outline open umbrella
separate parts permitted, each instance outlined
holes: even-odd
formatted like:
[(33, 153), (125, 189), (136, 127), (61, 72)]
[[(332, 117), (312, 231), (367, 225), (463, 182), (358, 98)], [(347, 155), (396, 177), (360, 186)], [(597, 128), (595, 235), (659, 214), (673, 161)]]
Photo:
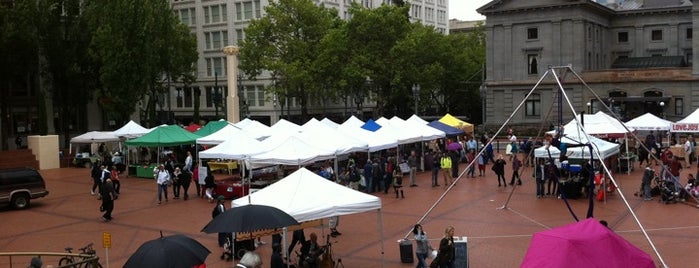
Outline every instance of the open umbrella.
[(553, 267), (584, 268), (594, 267), (617, 268), (626, 267), (649, 268), (656, 267), (650, 255), (633, 245), (622, 237), (601, 224), (593, 217), (582, 221), (553, 229), (536, 233), (532, 238), (529, 248), (520, 267), (525, 268)]
[(462, 149), (462, 147), (460, 143), (456, 142), (453, 142), (448, 144), (446, 149), (450, 151), (457, 151)]
[(285, 227), (300, 224), (292, 216), (281, 210), (270, 206), (249, 204), (244, 206), (236, 207), (227, 210), (210, 221), (202, 230), (202, 232), (212, 233), (251, 232), (259, 230)]
[(147, 242), (140, 246), (129, 258), (123, 267), (128, 268), (148, 267), (155, 268), (190, 268), (196, 265), (202, 264), (210, 253), (210, 251), (196, 240), (180, 234), (163, 237), (161, 231), (161, 237)]

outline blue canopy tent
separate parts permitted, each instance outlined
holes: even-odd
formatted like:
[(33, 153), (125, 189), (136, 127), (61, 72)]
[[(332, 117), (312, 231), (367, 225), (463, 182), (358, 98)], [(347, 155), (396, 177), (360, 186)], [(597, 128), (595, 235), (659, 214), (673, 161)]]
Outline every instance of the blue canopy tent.
[(381, 128), (382, 126), (377, 123), (372, 119), (369, 119), (365, 124), (361, 126), (361, 128), (366, 130), (374, 132)]
[(443, 123), (438, 120), (434, 120), (434, 121), (428, 123), (427, 125), (431, 127), (435, 128), (446, 133), (447, 136), (455, 136), (464, 134), (464, 131), (460, 129), (447, 125)]

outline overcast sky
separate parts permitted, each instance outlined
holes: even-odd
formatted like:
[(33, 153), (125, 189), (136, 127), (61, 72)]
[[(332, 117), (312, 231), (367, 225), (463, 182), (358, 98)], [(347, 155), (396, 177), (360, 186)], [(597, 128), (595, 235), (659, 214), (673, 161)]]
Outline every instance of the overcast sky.
[(485, 19), (485, 17), (477, 13), (476, 10), (477, 9), (491, 1), (492, 0), (449, 0), (449, 14), (448, 18), (451, 19), (455, 18), (461, 20), (478, 20)]

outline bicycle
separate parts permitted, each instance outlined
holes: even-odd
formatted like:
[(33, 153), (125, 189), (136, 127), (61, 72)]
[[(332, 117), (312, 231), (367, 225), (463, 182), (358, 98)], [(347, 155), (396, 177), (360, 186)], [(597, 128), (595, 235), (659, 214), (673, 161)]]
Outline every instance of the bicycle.
[[(92, 262), (81, 263), (71, 266), (70, 265), (74, 263), (79, 262), (90, 259), (96, 256), (96, 252), (93, 248), (93, 243), (89, 243), (89, 244), (82, 248), (80, 248), (81, 254), (92, 255), (88, 257), (83, 257), (77, 261), (75, 256), (70, 255), (62, 257), (59, 261), (59, 267), (68, 266), (76, 268), (102, 268), (101, 264), (97, 262), (94, 266)], [(73, 253), (73, 247), (66, 247), (65, 249), (67, 253)]]

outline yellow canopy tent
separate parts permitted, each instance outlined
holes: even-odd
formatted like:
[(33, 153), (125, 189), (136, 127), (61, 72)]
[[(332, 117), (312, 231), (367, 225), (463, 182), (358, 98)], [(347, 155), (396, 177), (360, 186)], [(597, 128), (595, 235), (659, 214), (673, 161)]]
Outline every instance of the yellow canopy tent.
[(473, 124), (463, 121), (447, 113), (447, 114), (438, 120), (438, 121), (450, 126), (463, 130), (466, 134), (471, 135), (473, 134), (474, 128)]

